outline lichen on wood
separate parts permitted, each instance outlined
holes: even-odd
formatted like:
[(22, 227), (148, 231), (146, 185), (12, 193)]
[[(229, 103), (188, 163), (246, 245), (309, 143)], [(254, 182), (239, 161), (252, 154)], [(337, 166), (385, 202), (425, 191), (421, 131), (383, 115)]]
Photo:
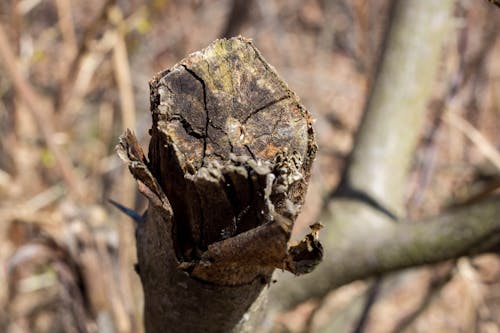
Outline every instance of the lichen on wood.
[[(193, 53), (173, 67), (158, 74), (150, 81), (152, 118), (151, 138), (147, 160), (132, 133), (128, 131), (121, 137), (118, 151), (139, 183), (139, 189), (151, 201), (143, 222), (139, 223), (136, 237), (140, 272), (146, 299), (146, 327), (156, 332), (148, 321), (148, 311), (154, 313), (155, 320), (166, 321), (160, 312), (179, 311), (180, 305), (175, 303), (177, 298), (211, 307), (220, 307), (219, 312), (230, 311), (230, 321), (226, 315), (224, 324), (234, 328), (236, 318), (246, 311), (270, 277), (275, 268), (286, 269), (296, 274), (308, 273), (322, 259), (322, 249), (317, 238), (317, 228), (298, 245), (289, 248), (288, 242), (293, 224), (304, 201), (311, 167), (316, 151), (311, 117), (296, 96), (280, 78), (249, 40), (240, 37), (215, 41), (202, 51)], [(147, 307), (162, 304), (161, 310)], [(234, 304), (234, 296), (244, 297)]]

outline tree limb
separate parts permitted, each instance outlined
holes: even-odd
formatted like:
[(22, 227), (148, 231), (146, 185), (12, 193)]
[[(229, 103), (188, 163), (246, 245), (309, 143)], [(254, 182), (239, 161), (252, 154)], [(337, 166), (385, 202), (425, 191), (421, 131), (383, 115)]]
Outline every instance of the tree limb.
[(396, 2), (386, 48), (382, 54), (383, 59), (372, 89), (345, 175), (345, 184), (352, 190), (364, 193), (396, 216), (404, 216), (404, 191), (408, 172), (426, 115), (426, 104), (432, 92), (432, 85), (436, 76), (443, 43), (451, 27), (451, 10), (453, 1), (449, 0), (436, 2), (430, 1), (405, 0)]
[[(120, 139), (118, 153), (139, 183), (139, 190), (149, 199), (149, 208), (137, 228), (136, 235), (139, 273), (145, 294), (145, 327), (147, 332), (229, 332), (238, 325), (238, 330), (245, 331), (244, 322), (253, 322), (258, 314), (259, 305), (265, 298), (264, 291), (275, 268), (286, 269), (297, 275), (310, 272), (321, 260), (323, 252), (318, 240), (318, 225), (313, 225), (311, 233), (299, 244), (289, 247), (287, 243), (296, 217), (304, 200), (312, 161), (316, 151), (311, 118), (295, 96), (250, 42), (241, 37), (227, 40), (217, 40), (204, 50), (192, 54), (172, 68), (160, 73), (150, 81), (153, 123), (147, 160), (133, 133), (127, 131)], [(250, 309), (251, 315), (244, 315)]]
[[(290, 306), (310, 297), (322, 297), (326, 292), (353, 281), (387, 273), (414, 266), (432, 264), (466, 255), (473, 255), (498, 250), (500, 246), (500, 196), (495, 196), (480, 203), (460, 208), (456, 208), (439, 216), (413, 222), (409, 221), (400, 223), (389, 222), (384, 224), (371, 223), (374, 217), (369, 214), (364, 215), (355, 212), (366, 210), (360, 202), (332, 202), (328, 209), (332, 219), (348, 218), (351, 223), (335, 230), (337, 237), (326, 241), (329, 245), (326, 259), (312, 274), (296, 279), (294, 285), (272, 289), (270, 297), (283, 305)], [(355, 213), (339, 213), (339, 209), (348, 210)]]
[[(404, 215), (404, 193), (408, 171), (425, 116), (425, 108), (436, 75), (443, 43), (451, 26), (451, 12), (453, 0), (435, 2), (412, 0), (403, 0), (396, 3), (394, 13), (379, 72), (374, 83), (342, 183), (322, 213), (320, 219), (326, 226), (324, 238), (326, 261), (312, 274), (289, 284), (285, 276), (272, 290), (270, 299), (277, 308), (292, 306), (310, 297), (325, 295), (330, 289), (360, 278), (365, 278), (371, 274), (387, 272), (375, 256), (374, 251), (382, 251), (384, 246), (390, 247), (387, 237), (395, 231), (394, 220)], [(410, 231), (412, 226), (398, 226), (398, 232)], [(435, 262), (423, 254), (420, 263)], [(373, 265), (366, 266), (369, 258), (375, 259)], [(398, 240), (411, 241), (410, 235)], [(398, 269), (397, 265), (390, 264), (390, 270)]]

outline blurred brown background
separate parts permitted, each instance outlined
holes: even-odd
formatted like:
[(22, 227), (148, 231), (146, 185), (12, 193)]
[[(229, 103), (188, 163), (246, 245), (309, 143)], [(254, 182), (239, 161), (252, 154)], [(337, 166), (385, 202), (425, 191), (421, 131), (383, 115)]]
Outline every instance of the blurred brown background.
[[(118, 137), (125, 128), (133, 128), (146, 149), (150, 124), (148, 80), (160, 70), (170, 67), (189, 53), (201, 49), (217, 38), (239, 34), (252, 39), (267, 60), (274, 66), (314, 116), (319, 150), (306, 203), (296, 231), (299, 236), (318, 215), (324, 196), (336, 186), (349, 153), (375, 71), (390, 13), (391, 1), (283, 0), (230, 1), (226, 0), (153, 0), (149, 1), (91, 0), (3, 0), (0, 4), (0, 258), (0, 332), (133, 332), (140, 331), (141, 288), (133, 268), (135, 254), (132, 222), (107, 203), (109, 197), (141, 212), (146, 205), (137, 194), (134, 182), (114, 152)], [(407, 191), (408, 214), (413, 218), (436, 214), (446, 207), (477, 197), (500, 185), (500, 9), (483, 0), (457, 0), (454, 10), (454, 28), (447, 41), (432, 100), (428, 104), (426, 127), (414, 160), (412, 175)], [(368, 332), (468, 332), (500, 332), (500, 262), (496, 255), (485, 255), (435, 267), (412, 270), (390, 290), (381, 290), (364, 331)], [(356, 282), (331, 293), (315, 317), (312, 331), (335, 313), (349, 322), (349, 309), (366, 288), (365, 282)], [(298, 332), (304, 329), (314, 301), (280, 318), (275, 330)], [(459, 117), (443, 117), (452, 108)]]

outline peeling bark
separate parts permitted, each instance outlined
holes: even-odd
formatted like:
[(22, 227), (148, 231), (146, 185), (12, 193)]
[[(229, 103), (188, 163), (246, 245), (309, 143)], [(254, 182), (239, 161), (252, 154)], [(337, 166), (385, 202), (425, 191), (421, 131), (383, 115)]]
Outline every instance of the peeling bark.
[(148, 160), (130, 130), (121, 137), (118, 151), (139, 183), (139, 190), (149, 199), (149, 208), (137, 228), (136, 236), (140, 275), (145, 295), (145, 323), (147, 332), (223, 332), (232, 330), (269, 282), (275, 268), (286, 269), (298, 275), (311, 271), (322, 258), (322, 248), (318, 241), (317, 226), (312, 226), (313, 231), (299, 244), (291, 247), (287, 245), (294, 221), (304, 200), (312, 162), (316, 151), (311, 117), (292, 92), (250, 42), (241, 37), (227, 40), (217, 40), (205, 49), (192, 54), (171, 69), (161, 72), (151, 80), (151, 110), (153, 118)]

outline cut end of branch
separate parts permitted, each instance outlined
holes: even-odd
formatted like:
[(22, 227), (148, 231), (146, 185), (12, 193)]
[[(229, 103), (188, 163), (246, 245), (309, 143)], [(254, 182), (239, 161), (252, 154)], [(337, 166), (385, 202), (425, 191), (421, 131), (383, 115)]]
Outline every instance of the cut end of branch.
[(132, 133), (128, 131), (121, 137), (118, 152), (123, 159), (128, 162), (130, 171), (148, 190), (141, 190), (151, 201), (158, 200), (172, 212), (171, 231), (174, 252), (180, 268), (188, 272), (192, 277), (218, 285), (237, 285), (249, 283), (260, 277), (269, 277), (275, 268), (287, 269), (296, 274), (308, 273), (322, 258), (322, 250), (314, 231), (298, 245), (289, 249), (287, 245), (293, 225), (303, 203), (316, 147), (310, 114), (248, 39), (239, 38), (217, 40), (203, 50), (192, 54), (170, 69), (159, 73), (150, 83), (153, 120), (148, 162)]

